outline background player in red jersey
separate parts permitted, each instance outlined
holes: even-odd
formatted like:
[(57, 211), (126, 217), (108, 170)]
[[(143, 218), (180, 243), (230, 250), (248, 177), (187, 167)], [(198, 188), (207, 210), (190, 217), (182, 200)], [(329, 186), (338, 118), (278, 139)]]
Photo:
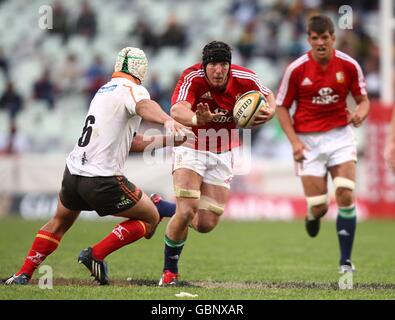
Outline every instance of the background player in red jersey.
[[(317, 15), (309, 19), (307, 28), (308, 38), (311, 50), (289, 65), (283, 77), (276, 100), (278, 106), (277, 113), (281, 125), (292, 145), (294, 159), (297, 164), (297, 170), (301, 178), (308, 207), (308, 211), (306, 219), (306, 228), (309, 235), (313, 238), (319, 233), (320, 219), (328, 210), (327, 177), (329, 172), (333, 180), (335, 190), (336, 202), (338, 206), (337, 229), (341, 255), (339, 273), (351, 272), (355, 269), (351, 261), (351, 255), (356, 225), (356, 213), (354, 195), (357, 154), (356, 143), (351, 125), (358, 128), (367, 117), (370, 107), (364, 78), (361, 68), (357, 62), (349, 56), (333, 48), (335, 39), (333, 22), (327, 16)], [(349, 92), (351, 92), (357, 105), (353, 112), (347, 110), (346, 99)], [(292, 121), (289, 110), (295, 100), (296, 108)]]
[(178, 280), (178, 260), (187, 237), (189, 224), (198, 232), (207, 233), (214, 229), (218, 223), (229, 196), (230, 181), (233, 176), (232, 148), (238, 147), (238, 139), (234, 139), (236, 125), (233, 119), (233, 109), (237, 96), (251, 90), (258, 90), (265, 95), (271, 107), (270, 111), (261, 110), (254, 119), (254, 126), (264, 123), (272, 118), (275, 110), (275, 100), (271, 91), (262, 85), (255, 73), (245, 68), (231, 64), (231, 49), (226, 43), (214, 41), (205, 46), (203, 50), (202, 62), (194, 65), (186, 69), (181, 76), (173, 93), (171, 113), (173, 118), (184, 125), (191, 126), (198, 139), (187, 145), (174, 148), (173, 169), (173, 180), (176, 197), (176, 213), (168, 223), (165, 238), (165, 257), (163, 273), (159, 285), (175, 285)]

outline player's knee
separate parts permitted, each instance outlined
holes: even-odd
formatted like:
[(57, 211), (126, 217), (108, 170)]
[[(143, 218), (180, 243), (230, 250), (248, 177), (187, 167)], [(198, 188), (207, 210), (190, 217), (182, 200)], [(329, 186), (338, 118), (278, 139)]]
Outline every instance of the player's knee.
[(178, 217), (188, 222), (189, 223), (197, 213), (199, 204), (200, 192), (199, 190), (185, 189), (180, 188), (176, 187), (175, 192), (177, 199), (177, 213)]
[(338, 188), (336, 191), (336, 200), (338, 205), (344, 207), (352, 205), (352, 204), (354, 201), (353, 191), (343, 188)]
[(198, 210), (198, 205), (193, 205), (186, 207), (182, 212), (182, 216), (186, 221), (191, 222), (196, 214), (197, 214)]
[(355, 187), (355, 182), (349, 179), (341, 177), (336, 177), (334, 180), (335, 193), (336, 197), (336, 201), (339, 206), (350, 206), (354, 202), (354, 198), (353, 194)]
[(160, 219), (159, 215), (157, 211), (153, 212), (155, 213), (148, 215), (150, 216), (145, 217), (144, 221), (146, 228), (146, 234), (145, 236), (147, 239), (150, 238), (149, 234), (153, 234), (156, 228), (159, 223)]
[(216, 221), (204, 220), (206, 221), (198, 221), (196, 225), (195, 224), (194, 229), (200, 233), (207, 233), (211, 231), (216, 227), (217, 223)]
[(306, 198), (309, 214), (313, 215), (315, 219), (316, 218), (320, 218), (325, 215), (328, 209), (328, 197), (327, 193), (322, 195), (316, 196)]
[(217, 224), (215, 223), (211, 223), (203, 222), (205, 223), (198, 222), (196, 226), (194, 226), (194, 228), (197, 232), (204, 233), (208, 233), (212, 230), (214, 229)]
[(194, 217), (198, 211), (199, 207), (199, 205), (198, 201), (189, 201), (187, 202), (178, 202), (177, 205), (178, 205), (176, 214), (177, 214), (178, 219), (180, 219), (184, 220), (189, 223)]

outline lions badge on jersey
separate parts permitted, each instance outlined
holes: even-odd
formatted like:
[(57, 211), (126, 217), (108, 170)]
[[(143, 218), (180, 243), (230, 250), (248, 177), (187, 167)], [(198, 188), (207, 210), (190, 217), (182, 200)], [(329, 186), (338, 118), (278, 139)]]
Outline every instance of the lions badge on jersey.
[(344, 83), (345, 81), (344, 73), (340, 71), (341, 72), (337, 72), (336, 75), (336, 79), (338, 83)]

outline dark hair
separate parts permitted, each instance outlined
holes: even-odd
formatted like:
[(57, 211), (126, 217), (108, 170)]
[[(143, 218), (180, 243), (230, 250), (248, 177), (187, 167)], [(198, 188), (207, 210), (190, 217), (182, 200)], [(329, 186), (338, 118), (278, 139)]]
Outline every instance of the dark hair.
[(209, 43), (203, 48), (202, 56), (202, 60), (204, 68), (204, 70), (208, 63), (213, 62), (226, 62), (231, 63), (231, 49), (229, 45), (223, 42), (219, 41), (213, 41)]
[(335, 33), (334, 32), (334, 25), (332, 21), (328, 16), (320, 15), (314, 15), (309, 19), (307, 27), (307, 33), (309, 34), (312, 32), (316, 32), (317, 34), (321, 34), (326, 32), (327, 31), (331, 34)]

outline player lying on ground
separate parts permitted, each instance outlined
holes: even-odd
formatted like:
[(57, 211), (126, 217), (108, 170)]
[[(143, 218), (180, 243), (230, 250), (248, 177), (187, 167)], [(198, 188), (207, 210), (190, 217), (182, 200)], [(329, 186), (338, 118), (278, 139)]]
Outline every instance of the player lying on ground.
[(117, 57), (111, 81), (101, 87), (92, 100), (80, 138), (67, 159), (56, 212), (54, 217), (40, 229), (22, 266), (14, 275), (4, 281), (5, 284), (16, 284), (23, 285), (28, 283), (37, 267), (57, 248), (63, 236), (76, 220), (82, 210), (94, 210), (101, 216), (111, 215), (127, 219), (116, 226), (109, 235), (93, 246), (83, 250), (77, 260), (86, 266), (99, 284), (104, 285), (109, 283), (107, 264), (104, 260), (109, 254), (143, 237), (149, 239), (153, 234), (160, 220), (160, 214), (151, 199), (124, 176), (124, 165), (130, 151), (142, 152), (149, 144), (151, 151), (154, 146), (161, 147), (166, 146), (168, 141), (174, 141), (171, 137), (155, 136), (144, 139), (141, 135), (134, 136), (142, 119), (170, 126), (173, 137), (179, 136), (178, 143), (183, 142), (188, 129), (165, 113), (157, 103), (151, 100), (148, 91), (141, 85), (146, 73), (148, 62), (143, 51), (137, 48), (128, 47), (121, 50)]

